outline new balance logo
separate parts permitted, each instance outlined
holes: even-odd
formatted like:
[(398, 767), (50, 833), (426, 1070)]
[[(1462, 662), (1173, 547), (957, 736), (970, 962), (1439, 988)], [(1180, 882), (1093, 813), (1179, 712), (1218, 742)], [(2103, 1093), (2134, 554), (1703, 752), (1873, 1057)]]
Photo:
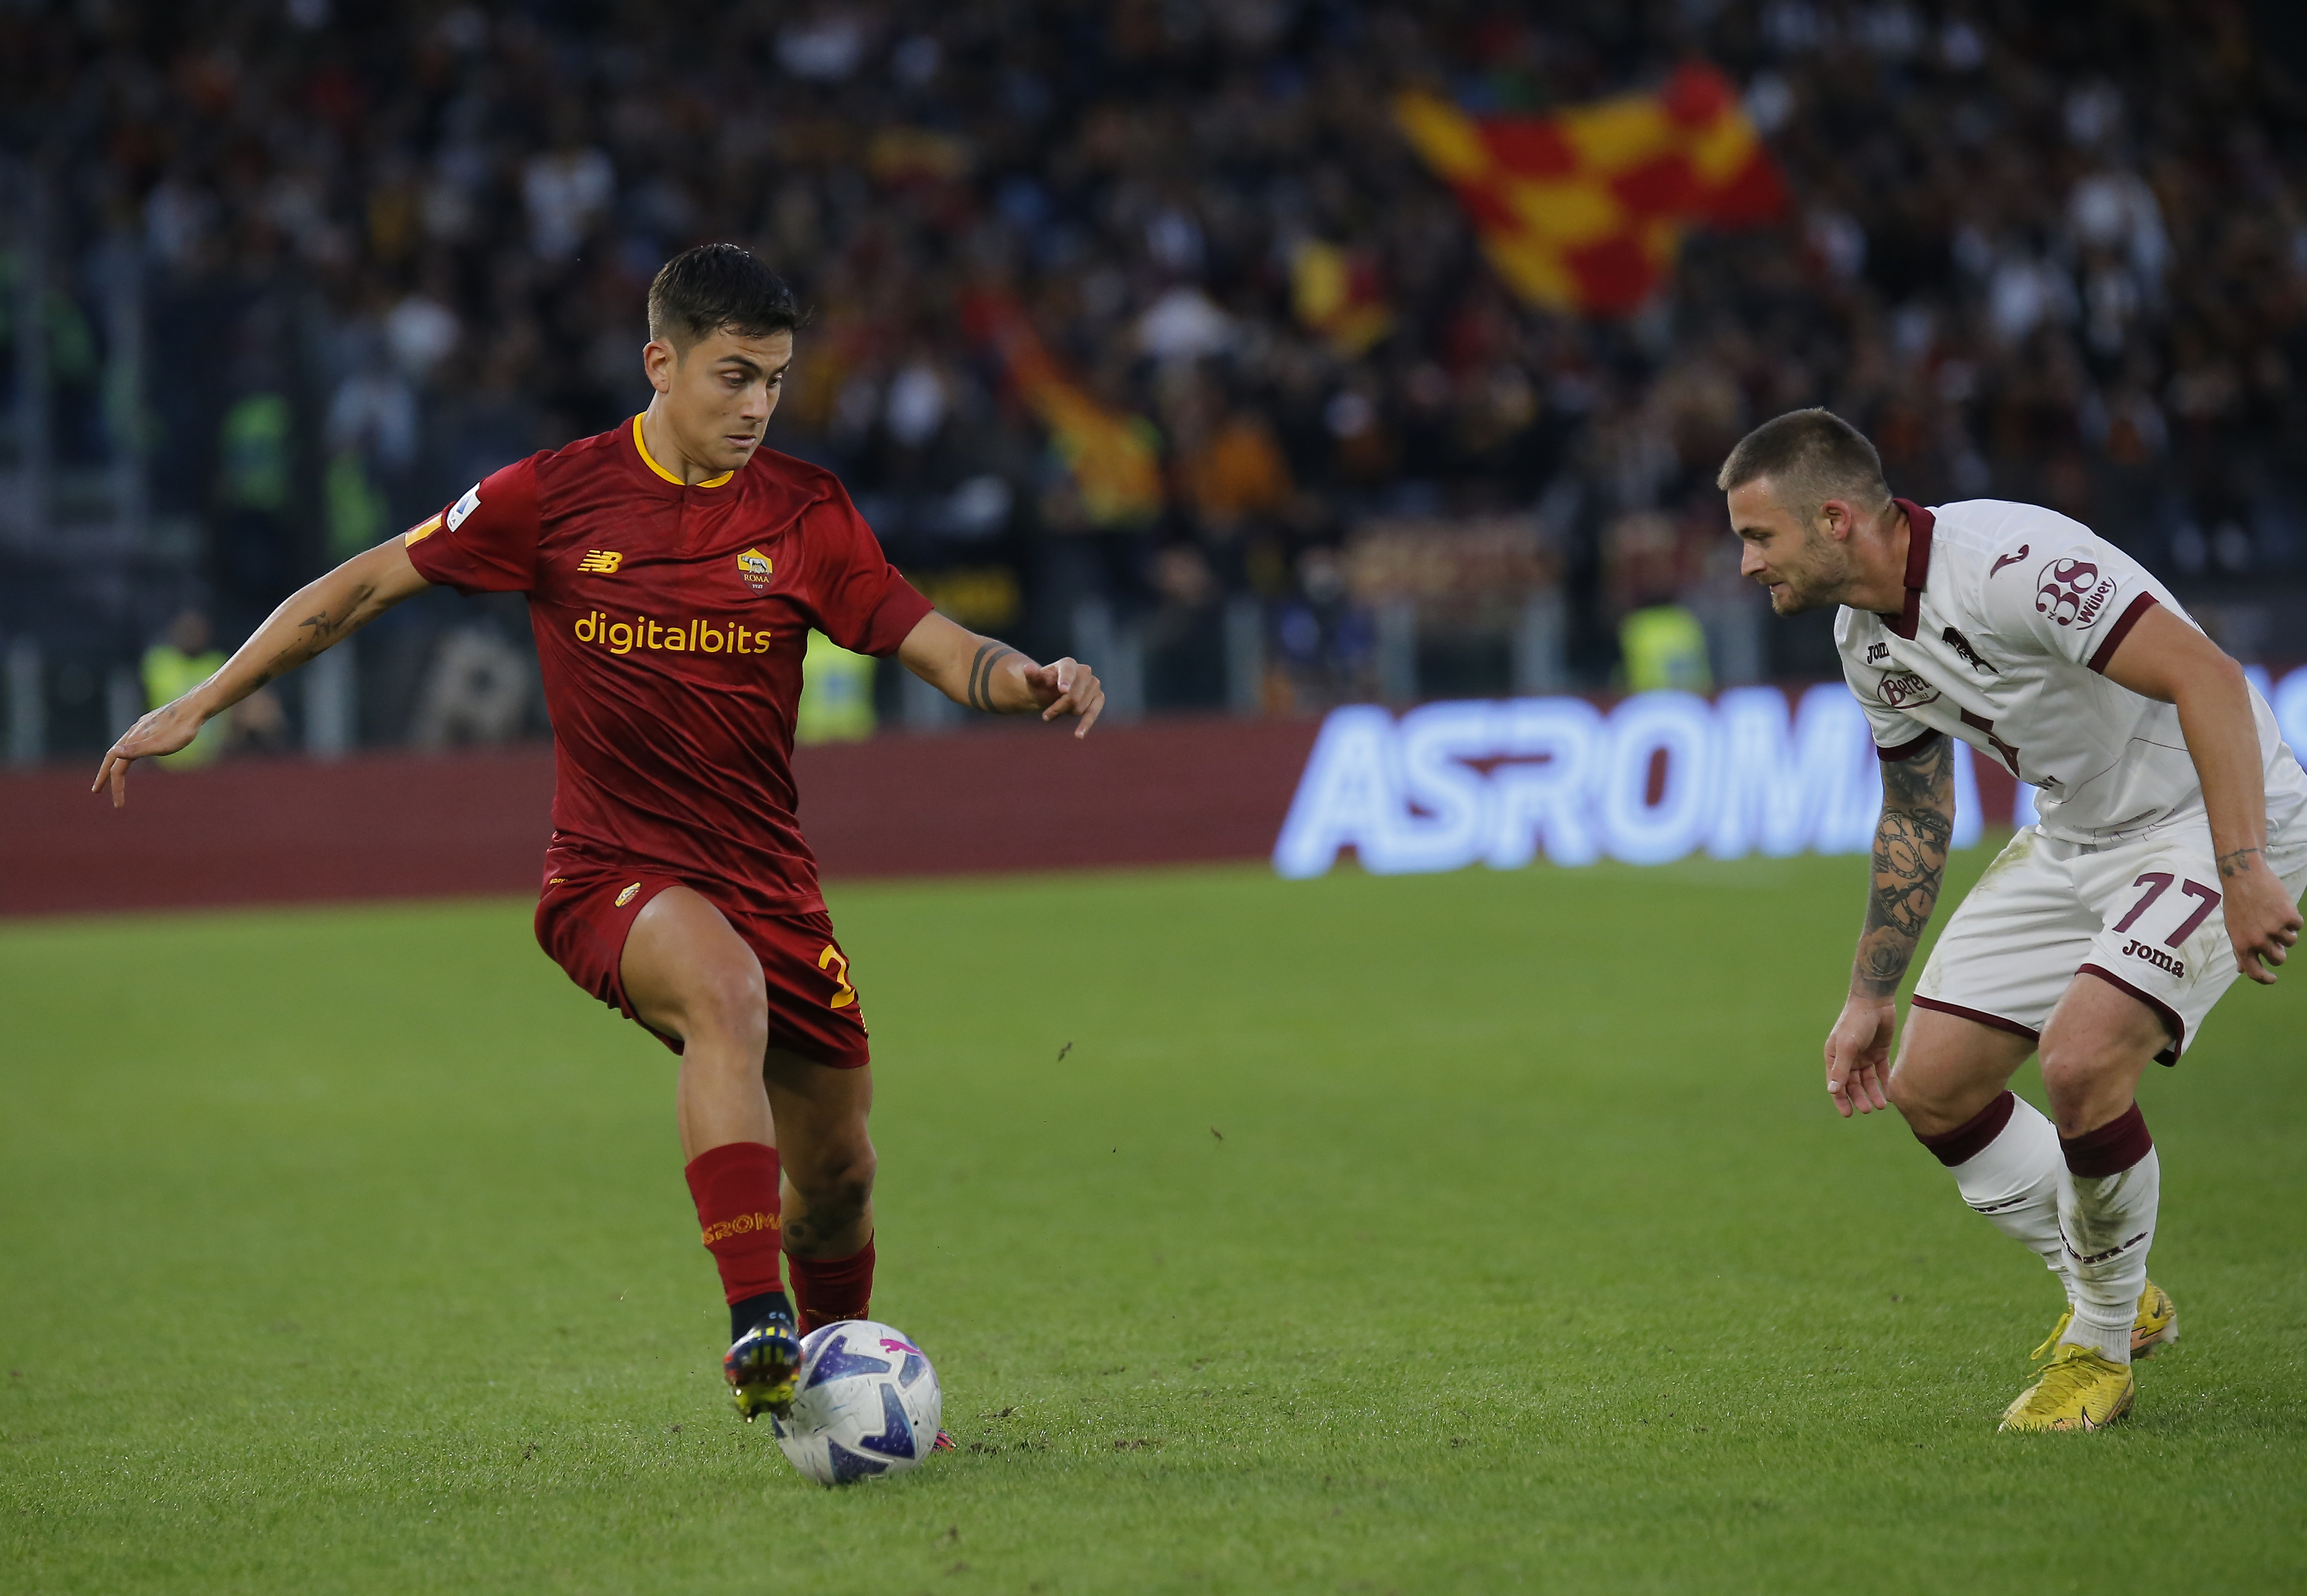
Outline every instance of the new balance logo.
[(2178, 978), (2184, 979), (2186, 973), (2184, 962), (2161, 948), (2142, 943), (2134, 939), (2130, 941), (2123, 950), (2124, 955), (2140, 958), (2163, 969)]
[(622, 552), (606, 550), (592, 550), (587, 552), (579, 561), (577, 568), (579, 572), (599, 574), (614, 574), (621, 567), (622, 557)]

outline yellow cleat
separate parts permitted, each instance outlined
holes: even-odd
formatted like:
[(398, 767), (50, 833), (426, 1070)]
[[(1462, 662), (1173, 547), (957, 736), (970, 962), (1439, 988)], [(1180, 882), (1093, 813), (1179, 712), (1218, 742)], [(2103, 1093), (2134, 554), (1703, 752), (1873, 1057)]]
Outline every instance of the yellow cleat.
[(2158, 1346), (2177, 1341), (2179, 1334), (2174, 1303), (2167, 1293), (2149, 1281), (2141, 1294), (2131, 1336), (2131, 1351), (2134, 1360), (2151, 1356)]
[(2102, 1429), (2121, 1418), (2131, 1408), (2136, 1386), (2130, 1366), (2114, 1362), (2093, 1348), (2067, 1343), (2061, 1345), (2037, 1381), (2007, 1407), (1998, 1426), (1999, 1431), (2072, 1431)]
[[(2168, 1294), (2149, 1280), (2141, 1293), (2131, 1336), (2131, 1354), (2134, 1360), (2149, 1357), (2161, 1345), (2174, 1342), (2179, 1338), (2174, 1303)], [(2030, 1353), (2030, 1360), (2039, 1362), (2058, 1346), (2062, 1336), (2072, 1320), (2073, 1311), (2071, 1305), (2041, 1343)]]

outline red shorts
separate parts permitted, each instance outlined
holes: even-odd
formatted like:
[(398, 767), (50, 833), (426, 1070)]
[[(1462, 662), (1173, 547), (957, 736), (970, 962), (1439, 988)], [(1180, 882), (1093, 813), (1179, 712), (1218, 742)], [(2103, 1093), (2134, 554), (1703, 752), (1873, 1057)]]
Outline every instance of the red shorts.
[[(715, 905), (760, 961), (767, 988), (768, 1044), (836, 1068), (856, 1068), (869, 1062), (868, 1034), (859, 998), (828, 914), (822, 909), (774, 914), (750, 913), (716, 900)], [(534, 923), (539, 945), (579, 986), (639, 1023), (622, 985), (621, 966), (623, 946), (635, 918), (656, 895), (670, 886), (694, 886), (673, 877), (631, 870), (617, 871), (562, 856), (549, 862), (554, 872), (543, 889)], [(682, 1050), (680, 1041), (653, 1031), (676, 1054)]]

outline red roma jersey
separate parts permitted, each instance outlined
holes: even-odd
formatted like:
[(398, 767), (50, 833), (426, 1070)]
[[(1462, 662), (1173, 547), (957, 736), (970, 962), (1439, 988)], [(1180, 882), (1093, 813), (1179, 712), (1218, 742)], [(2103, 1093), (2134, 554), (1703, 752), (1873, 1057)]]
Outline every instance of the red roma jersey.
[(762, 448), (738, 472), (686, 487), (648, 456), (638, 416), (628, 425), (506, 467), (403, 536), (419, 574), (463, 592), (526, 592), (557, 746), (553, 846), (611, 868), (649, 868), (752, 911), (822, 909), (814, 859), (801, 833), (790, 758), (809, 629), (861, 654), (891, 655), (932, 606), (893, 569), (838, 481), (827, 470)]

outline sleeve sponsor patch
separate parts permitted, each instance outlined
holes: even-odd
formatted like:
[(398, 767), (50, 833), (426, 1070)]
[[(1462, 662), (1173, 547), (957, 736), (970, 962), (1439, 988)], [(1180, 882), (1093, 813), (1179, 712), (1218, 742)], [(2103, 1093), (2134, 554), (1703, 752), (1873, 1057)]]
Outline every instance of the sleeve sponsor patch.
[(445, 529), (455, 532), (466, 519), (478, 508), (480, 502), (479, 485), (476, 483), (445, 514)]
[(2037, 613), (2047, 616), (2060, 627), (2088, 630), (2100, 619), (2119, 587), (2115, 580), (2103, 575), (2097, 563), (2072, 557), (2060, 557), (2046, 562), (2039, 573), (2035, 605)]

